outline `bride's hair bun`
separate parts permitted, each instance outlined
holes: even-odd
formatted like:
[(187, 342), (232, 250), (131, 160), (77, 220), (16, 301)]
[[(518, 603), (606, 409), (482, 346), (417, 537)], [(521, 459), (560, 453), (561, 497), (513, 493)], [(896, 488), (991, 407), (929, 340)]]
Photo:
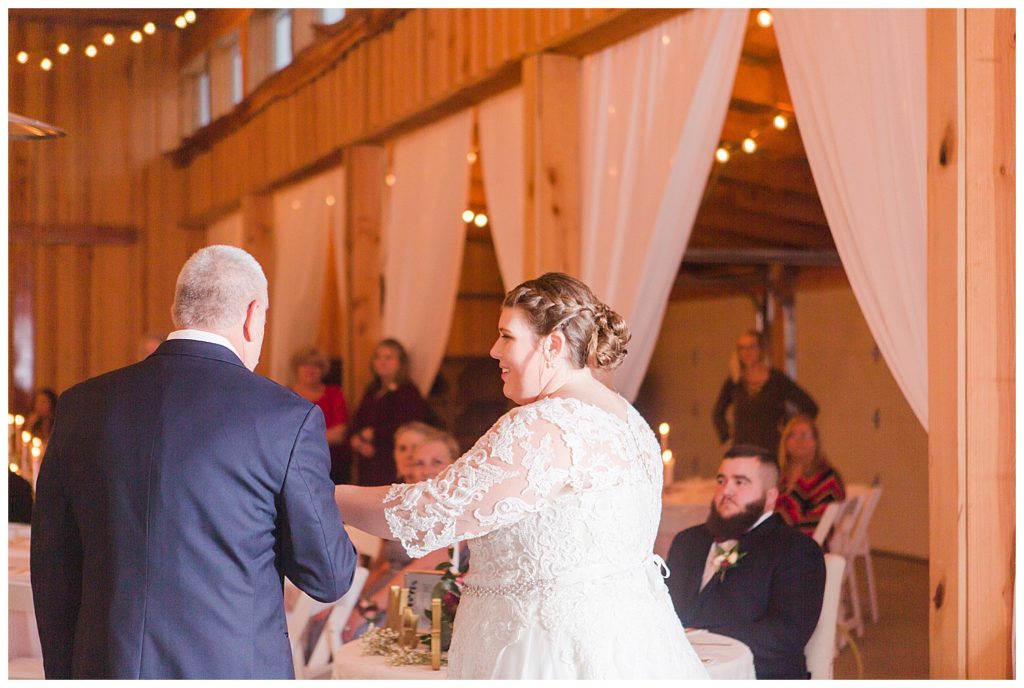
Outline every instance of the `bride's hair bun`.
[(508, 292), (503, 303), (505, 308), (521, 308), (536, 335), (545, 336), (556, 330), (561, 330), (569, 346), (569, 358), (579, 369), (585, 366), (610, 370), (619, 366), (627, 353), (626, 346), (630, 338), (628, 327), (620, 315), (596, 298), (590, 289), (581, 281), (563, 273), (547, 273), (537, 278), (525, 282)]

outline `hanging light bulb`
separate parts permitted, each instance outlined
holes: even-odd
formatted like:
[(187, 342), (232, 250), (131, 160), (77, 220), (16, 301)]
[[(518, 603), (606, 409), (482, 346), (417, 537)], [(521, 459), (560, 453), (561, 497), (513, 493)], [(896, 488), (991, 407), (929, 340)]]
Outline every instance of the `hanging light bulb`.
[(183, 15), (188, 24), (193, 24), (196, 20), (196, 13), (192, 10), (187, 10)]
[(727, 162), (730, 158), (730, 154), (727, 148), (720, 146), (715, 153), (715, 157), (718, 162), (723, 163)]
[(773, 18), (769, 10), (762, 10), (757, 13), (756, 18), (757, 24), (763, 28), (767, 28), (771, 26), (773, 22)]
[(757, 149), (757, 145), (753, 138), (748, 137), (743, 140), (742, 144), (742, 148), (745, 152), (749, 154), (755, 152)]
[(474, 211), (468, 209), (463, 212), (461, 216), (463, 221), (467, 223), (472, 222), (474, 219), (475, 215)]
[(151, 35), (155, 33), (156, 29), (154, 22), (148, 22), (143, 26), (143, 30), (146, 34)]
[(388, 173), (385, 178), (385, 183), (389, 186), (393, 186), (396, 182), (396, 176), (392, 173)]
[(142, 42), (143, 38), (142, 32), (138, 30), (134, 30), (130, 36), (130, 40), (134, 43), (138, 44)]
[(22, 51), (18, 53), (16, 58), (19, 63), (24, 64), (28, 62), (29, 57), (28, 52)]
[(481, 228), (486, 226), (488, 223), (488, 217), (484, 214), (481, 213), (476, 215), (474, 219), (474, 223), (476, 226)]
[(57, 49), (59, 54), (64, 55), (68, 54), (70, 51), (70, 46), (66, 43), (60, 43)]
[(91, 44), (86, 47), (84, 51), (87, 57), (92, 58), (96, 56), (98, 51), (94, 45)]
[(187, 20), (182, 16), (178, 16), (175, 20), (175, 24), (178, 28), (182, 29), (186, 28), (188, 24)]
[(467, 161), (470, 165), (477, 161), (477, 153), (474, 151), (470, 151), (467, 155)]
[(773, 125), (776, 129), (781, 131), (786, 129), (788, 125), (788, 119), (781, 113), (776, 115), (773, 119)]
[(115, 38), (113, 34), (108, 32), (103, 36), (102, 40), (104, 44), (108, 46), (112, 46), (115, 42)]
[(17, 473), (19, 472), (19, 468), (18, 464), (12, 462), (12, 463), (9, 464), (9, 468), (10, 472)]
[(325, 199), (325, 204), (328, 206), (332, 207), (336, 204), (336, 200), (335, 196), (331, 195), (328, 195)]
[(43, 58), (40, 63), (40, 67), (45, 71), (49, 71), (52, 67), (52, 61), (48, 58)]

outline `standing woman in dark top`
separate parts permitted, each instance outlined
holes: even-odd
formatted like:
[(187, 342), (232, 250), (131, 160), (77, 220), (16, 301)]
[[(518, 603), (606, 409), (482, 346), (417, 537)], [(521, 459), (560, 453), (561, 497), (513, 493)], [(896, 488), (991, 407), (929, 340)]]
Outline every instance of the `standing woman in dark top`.
[[(783, 372), (770, 366), (763, 336), (755, 330), (749, 330), (740, 336), (730, 365), (731, 373), (724, 383), (713, 411), (713, 419), (720, 441), (735, 444), (754, 444), (773, 450), (779, 446), (781, 427), (788, 417), (787, 403), (795, 407), (794, 411), (815, 418), (818, 412), (817, 403)], [(725, 412), (731, 407), (733, 412), (733, 425), (731, 433)]]
[(370, 369), (374, 376), (350, 424), (346, 441), (351, 449), (356, 471), (356, 484), (364, 486), (388, 485), (397, 481), (397, 474), (393, 456), (395, 431), (399, 426), (414, 420), (425, 421), (429, 415), (428, 407), (417, 388), (408, 378), (409, 362), (405, 348), (396, 339), (384, 339), (376, 346)]

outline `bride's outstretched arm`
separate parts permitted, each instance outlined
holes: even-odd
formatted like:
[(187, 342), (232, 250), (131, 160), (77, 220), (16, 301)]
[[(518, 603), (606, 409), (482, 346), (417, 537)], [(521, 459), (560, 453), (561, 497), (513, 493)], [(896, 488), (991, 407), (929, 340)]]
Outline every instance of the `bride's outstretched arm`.
[(387, 539), (394, 539), (385, 520), (383, 502), (390, 486), (364, 487), (349, 485), (336, 485), (335, 490), (335, 499), (344, 522), (371, 534)]

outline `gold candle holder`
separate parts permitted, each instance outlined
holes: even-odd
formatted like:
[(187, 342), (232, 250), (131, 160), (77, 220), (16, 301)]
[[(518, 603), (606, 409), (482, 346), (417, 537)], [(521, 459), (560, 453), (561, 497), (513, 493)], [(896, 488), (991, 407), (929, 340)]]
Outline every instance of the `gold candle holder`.
[(400, 645), (413, 650), (419, 643), (417, 631), (419, 616), (408, 607), (404, 609), (403, 618), (403, 625), (402, 634), (400, 638)]
[(399, 603), (401, 586), (391, 586), (389, 592), (386, 614), (386, 628), (392, 629), (397, 631), (400, 627)]
[(433, 598), (431, 601), (431, 619), (432, 623), (431, 634), (431, 662), (432, 670), (439, 671), (441, 664), (441, 602), (440, 598)]

